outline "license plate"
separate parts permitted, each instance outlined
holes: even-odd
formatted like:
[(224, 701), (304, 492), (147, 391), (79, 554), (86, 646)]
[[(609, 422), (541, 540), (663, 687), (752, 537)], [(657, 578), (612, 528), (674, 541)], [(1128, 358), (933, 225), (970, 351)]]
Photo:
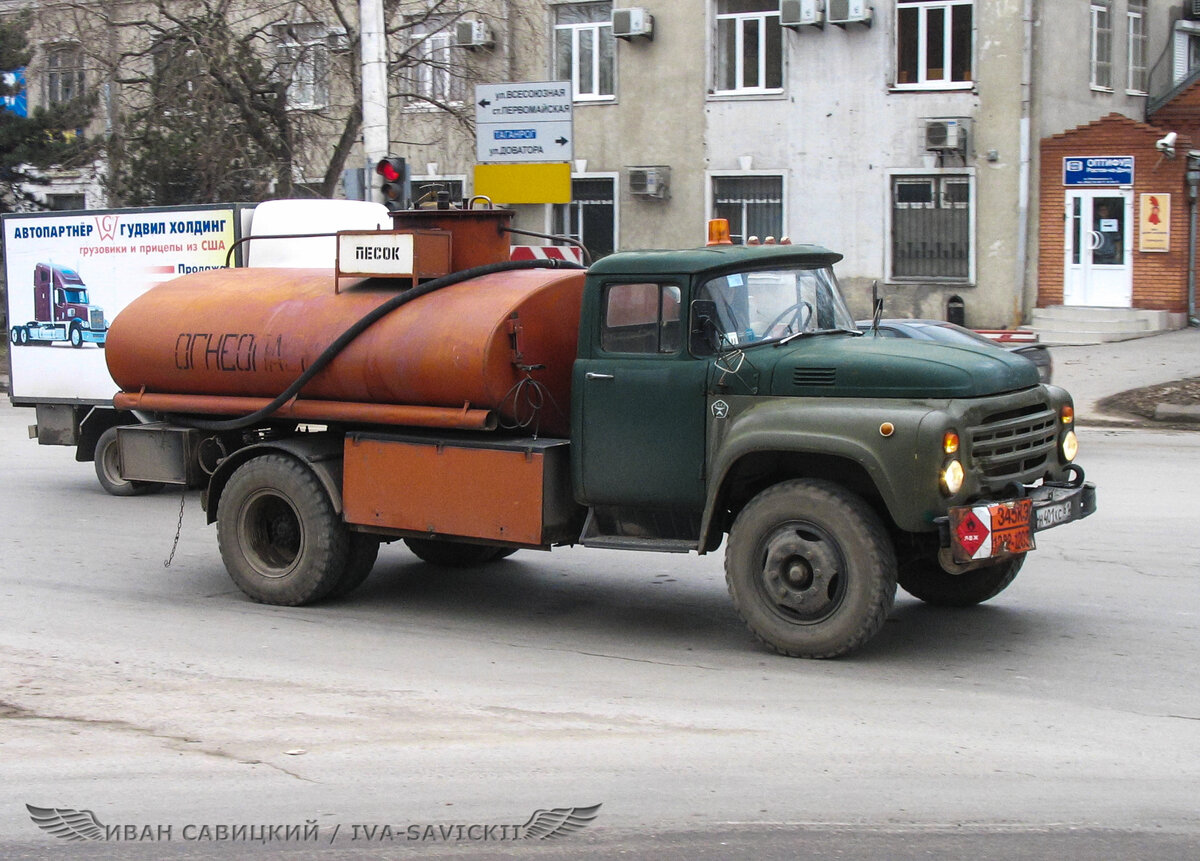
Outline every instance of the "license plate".
[(1035, 516), (1035, 531), (1041, 531), (1076, 519), (1075, 501), (1069, 500), (1064, 502), (1042, 507), (1037, 510)]
[(1031, 519), (1032, 513), (1032, 499), (1023, 499), (978, 506), (955, 508), (949, 511), (953, 553), (956, 562), (968, 562), (1029, 551), (1035, 549)]

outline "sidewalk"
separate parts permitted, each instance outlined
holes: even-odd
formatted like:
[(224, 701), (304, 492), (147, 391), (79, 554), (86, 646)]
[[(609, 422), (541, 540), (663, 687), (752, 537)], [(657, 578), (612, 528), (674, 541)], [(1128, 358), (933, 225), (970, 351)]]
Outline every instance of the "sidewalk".
[(1074, 397), (1078, 419), (1083, 423), (1093, 422), (1098, 423), (1108, 422), (1126, 425), (1155, 425), (1152, 421), (1102, 414), (1096, 403), (1105, 397), (1129, 390), (1192, 377), (1200, 377), (1200, 328), (1186, 328), (1159, 335), (1108, 344), (1054, 347), (1050, 349), (1053, 362), (1053, 383), (1068, 390)]

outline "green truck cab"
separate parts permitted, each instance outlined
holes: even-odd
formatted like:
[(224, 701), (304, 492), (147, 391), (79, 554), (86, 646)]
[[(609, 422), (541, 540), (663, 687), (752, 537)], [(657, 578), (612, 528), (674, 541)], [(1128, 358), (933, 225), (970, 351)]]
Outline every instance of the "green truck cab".
[(1033, 364), (997, 349), (880, 338), (858, 329), (844, 303), (832, 266), (841, 256), (821, 247), (801, 245), (715, 246), (689, 251), (619, 253), (595, 263), (588, 271), (572, 390), (572, 478), (576, 499), (589, 510), (582, 544), (627, 549), (711, 552), (727, 537), (726, 572), (730, 593), (744, 621), (764, 643), (785, 655), (831, 657), (858, 648), (880, 629), (893, 603), (896, 585), (932, 604), (963, 606), (990, 599), (1012, 582), (1039, 531), (1087, 516), (1095, 510), (1095, 490), (1077, 465), (1072, 398), (1060, 388), (1040, 384)]

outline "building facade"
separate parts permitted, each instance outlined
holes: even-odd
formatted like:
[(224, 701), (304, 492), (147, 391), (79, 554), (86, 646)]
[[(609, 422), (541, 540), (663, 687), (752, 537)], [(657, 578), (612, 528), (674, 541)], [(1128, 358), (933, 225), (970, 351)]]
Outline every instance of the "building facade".
[[(883, 289), (889, 315), (945, 318), (953, 307), (974, 327), (1005, 327), (1027, 322), (1035, 305), (1064, 298), (1044, 279), (1056, 277), (1045, 261), (1063, 260), (1063, 238), (1042, 221), (1061, 218), (1062, 192), (1047, 185), (1043, 141), (1114, 114), (1144, 125), (1153, 91), (1177, 87), (1200, 62), (1200, 23), (1187, 16), (1183, 0), (782, 0), (646, 0), (640, 16), (609, 0), (494, 0), (400, 4), (389, 22), (391, 152), (408, 160), (417, 198), (439, 187), (470, 198), (475, 157), (472, 99), (476, 83), (570, 81), (574, 113), (571, 203), (517, 206), (518, 226), (535, 231), (571, 234), (598, 256), (619, 249), (692, 246), (703, 242), (707, 218), (728, 217), (736, 239), (774, 236), (821, 244), (845, 255), (839, 270), (854, 312), (868, 314), (873, 284)], [(327, 1), (260, 7), (258, 21), (279, 17), (297, 24), (278, 32), (295, 59), (288, 88), (296, 110), (332, 113), (351, 109), (358, 6)], [(28, 74), (46, 99), (89, 84), (90, 71), (61, 33), (44, 44)], [(298, 159), (299, 182), (314, 180), (321, 158)], [(121, 100), (117, 82), (96, 80), (110, 100)], [(354, 148), (345, 167), (367, 168), (360, 148)], [(339, 193), (357, 196), (360, 186), (351, 181)], [(338, 32), (348, 48), (336, 49)]]

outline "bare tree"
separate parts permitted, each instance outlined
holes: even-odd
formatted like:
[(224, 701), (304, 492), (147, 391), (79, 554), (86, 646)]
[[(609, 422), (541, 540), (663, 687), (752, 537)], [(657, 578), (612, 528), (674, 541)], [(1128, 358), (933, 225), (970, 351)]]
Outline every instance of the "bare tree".
[[(107, 180), (112, 203), (141, 205), (251, 200), (307, 194), (332, 197), (361, 132), (358, 6), (356, 0), (152, 0), (139, 4), (102, 4), (87, 0), (62, 4), (75, 11), (76, 26), (91, 33), (87, 40), (96, 66), (116, 93), (111, 109)], [(393, 0), (385, 2), (393, 101), (399, 106), (423, 105), (428, 112), (464, 128), (470, 125), (469, 83), (480, 74), (470, 53), (453, 47), (454, 24), (473, 9), (461, 0)]]

